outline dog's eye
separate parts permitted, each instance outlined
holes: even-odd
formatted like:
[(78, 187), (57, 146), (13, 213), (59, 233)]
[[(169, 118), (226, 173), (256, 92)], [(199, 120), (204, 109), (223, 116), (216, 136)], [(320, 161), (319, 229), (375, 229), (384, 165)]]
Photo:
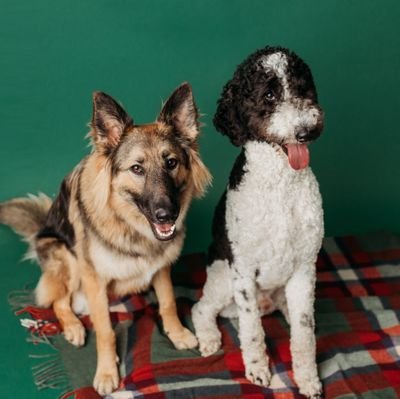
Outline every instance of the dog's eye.
[(166, 167), (170, 170), (171, 170), (175, 169), (178, 163), (177, 159), (173, 158), (170, 158), (166, 160)]
[(144, 168), (140, 165), (137, 164), (133, 165), (130, 169), (134, 174), (139, 175), (144, 175)]
[(265, 96), (268, 101), (272, 101), (271, 102), (275, 100), (275, 96), (273, 92), (272, 91), (268, 91)]

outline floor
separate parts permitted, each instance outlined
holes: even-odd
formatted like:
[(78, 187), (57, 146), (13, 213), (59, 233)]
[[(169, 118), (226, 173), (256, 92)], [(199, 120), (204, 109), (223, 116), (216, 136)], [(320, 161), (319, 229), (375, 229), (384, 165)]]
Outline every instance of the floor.
[(56, 399), (60, 392), (53, 390), (46, 390), (38, 391), (33, 380), (31, 367), (37, 363), (37, 359), (28, 358), (30, 354), (37, 354), (48, 348), (41, 348), (25, 341), (28, 336), (25, 330), (20, 324), (18, 319), (13, 313), (8, 303), (8, 295), (11, 291), (22, 289), (27, 283), (31, 284), (37, 281), (39, 274), (39, 269), (37, 265), (26, 261), (20, 261), (27, 246), (6, 227), (0, 225), (0, 267), (2, 271), (0, 282), (0, 313), (3, 318), (0, 335), (0, 374), (3, 382), (0, 386), (0, 398), (10, 397), (24, 399)]

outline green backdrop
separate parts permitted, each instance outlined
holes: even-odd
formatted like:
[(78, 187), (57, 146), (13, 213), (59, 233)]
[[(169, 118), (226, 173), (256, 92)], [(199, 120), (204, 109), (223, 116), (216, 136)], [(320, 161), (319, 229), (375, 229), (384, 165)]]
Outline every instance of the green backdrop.
[[(185, 252), (205, 250), (208, 244), (213, 209), (224, 187), (237, 150), (215, 131), (211, 121), (222, 86), (231, 76), (236, 66), (251, 52), (267, 44), (282, 45), (296, 51), (312, 68), (321, 102), (326, 112), (326, 129), (320, 140), (311, 147), (312, 166), (320, 182), (325, 208), (326, 231), (328, 235), (354, 233), (380, 229), (389, 229), (400, 232), (399, 134), (400, 42), (400, 2), (396, 0), (267, 0), (137, 1), (131, 0), (29, 1), (1, 0), (0, 11), (0, 200), (40, 191), (54, 195), (62, 178), (88, 151), (84, 138), (91, 111), (91, 92), (102, 89), (122, 101), (137, 123), (151, 122), (156, 117), (162, 102), (181, 81), (190, 81), (205, 124), (201, 141), (201, 151), (214, 176), (214, 184), (206, 198), (194, 204), (189, 215)], [(23, 343), (24, 333), (8, 309), (5, 297), (9, 291), (37, 278), (38, 269), (26, 263), (18, 264), (25, 246), (5, 228), (0, 228), (0, 260), (2, 271), (0, 282), (2, 319), (1, 330), (0, 396), (27, 398), (54, 398), (54, 393), (36, 393), (30, 375), (27, 354), (33, 349)]]

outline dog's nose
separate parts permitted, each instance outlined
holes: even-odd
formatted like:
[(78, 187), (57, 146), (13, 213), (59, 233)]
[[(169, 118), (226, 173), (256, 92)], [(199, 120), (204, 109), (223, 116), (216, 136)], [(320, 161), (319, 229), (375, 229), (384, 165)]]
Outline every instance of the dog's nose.
[(161, 223), (169, 221), (172, 219), (172, 216), (170, 212), (168, 212), (168, 210), (164, 208), (159, 208), (155, 210), (155, 215), (157, 219), (157, 221), (161, 222)]
[(302, 131), (296, 134), (296, 140), (301, 143), (303, 143), (309, 141), (310, 136), (308, 132), (306, 131)]

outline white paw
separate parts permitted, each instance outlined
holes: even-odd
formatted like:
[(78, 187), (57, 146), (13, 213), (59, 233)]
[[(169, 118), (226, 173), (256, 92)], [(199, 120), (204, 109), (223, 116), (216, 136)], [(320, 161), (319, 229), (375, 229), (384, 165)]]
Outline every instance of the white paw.
[(93, 383), (94, 389), (101, 395), (106, 395), (110, 394), (118, 388), (119, 382), (119, 377), (117, 368), (115, 364), (113, 364), (112, 367), (107, 368), (107, 370), (97, 370)]
[(321, 399), (322, 397), (322, 385), (318, 378), (318, 377), (307, 380), (296, 381), (299, 388), (300, 393), (307, 397), (307, 398), (314, 399)]
[(85, 341), (85, 330), (81, 322), (77, 322), (64, 326), (63, 332), (65, 339), (73, 345), (77, 347), (79, 347), (83, 345)]
[(246, 378), (253, 383), (264, 387), (268, 387), (271, 379), (271, 373), (269, 369), (267, 358), (265, 358), (252, 361), (250, 364), (246, 365)]
[(218, 329), (214, 334), (209, 333), (201, 336), (201, 338), (199, 335), (199, 349), (201, 353), (202, 356), (205, 357), (212, 355), (218, 351), (220, 349), (221, 345), (221, 334)]
[(192, 349), (198, 346), (198, 344), (197, 340), (195, 336), (191, 331), (184, 327), (181, 331), (177, 332), (170, 332), (168, 335), (169, 339), (171, 340), (174, 345), (176, 349), (180, 350), (187, 349)]

